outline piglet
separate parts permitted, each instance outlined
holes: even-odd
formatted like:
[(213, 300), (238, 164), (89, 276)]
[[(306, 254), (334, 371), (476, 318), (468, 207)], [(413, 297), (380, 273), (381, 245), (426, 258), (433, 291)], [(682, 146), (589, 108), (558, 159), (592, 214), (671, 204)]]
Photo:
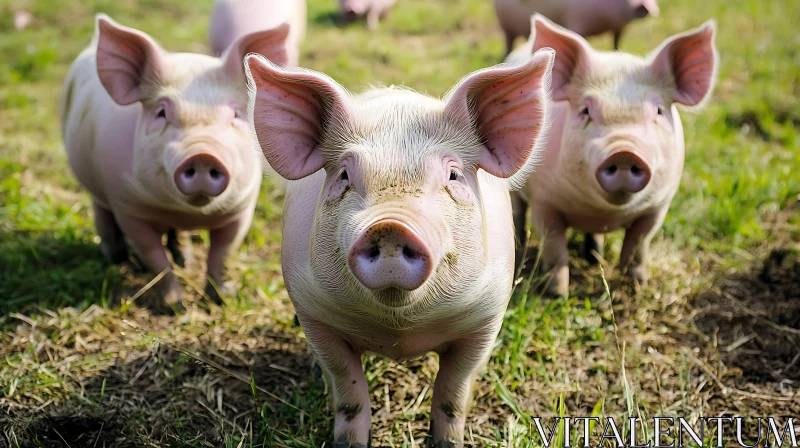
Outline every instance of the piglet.
[(632, 21), (649, 15), (656, 16), (660, 13), (657, 0), (494, 0), (497, 16), (506, 38), (506, 55), (512, 51), (514, 40), (518, 37), (528, 37), (531, 32), (531, 15), (538, 13), (567, 28), (583, 36), (597, 35), (610, 31), (614, 33), (614, 49), (618, 49), (622, 32), (625, 26)]
[(366, 18), (368, 29), (375, 30), (379, 27), (379, 21), (386, 16), (397, 0), (339, 0), (340, 11), (343, 19), (350, 22), (356, 18)]
[(277, 173), (289, 180), (284, 204), (282, 262), (285, 284), (307, 338), (330, 383), (335, 411), (334, 447), (367, 447), (370, 443), (371, 403), (360, 356), (367, 350), (399, 361), (434, 351), (440, 354), (440, 369), (434, 387), (431, 417), (432, 438), (436, 447), (461, 447), (473, 375), (489, 356), (512, 291), (514, 238), (508, 185), (529, 172), (546, 128), (553, 50), (541, 50), (518, 66), (498, 66), (473, 73), (458, 83), (442, 101), (403, 88), (379, 88), (354, 97), (328, 76), (307, 70), (281, 68), (254, 54), (245, 58), (250, 86), (249, 112), (265, 158)]
[(537, 15), (533, 21), (534, 33), (528, 45), (512, 53), (508, 61), (525, 60), (531, 51), (547, 47), (555, 49), (557, 54), (553, 72), (553, 123), (541, 165), (522, 191), (520, 205), (515, 211), (518, 232), (524, 229), (526, 209), (529, 204), (532, 226), (542, 239), (542, 260), (545, 267), (554, 271), (551, 293), (565, 295), (568, 291), (568, 256), (565, 231), (571, 227), (585, 232), (585, 254), (593, 261), (597, 253), (602, 253), (603, 234), (619, 229), (626, 230), (619, 263), (637, 282), (644, 283), (647, 277), (645, 262), (650, 242), (662, 223), (679, 186), (684, 162), (684, 133), (676, 105), (690, 107), (699, 105), (708, 99), (715, 83), (718, 57), (715, 45), (715, 21), (707, 21), (702, 27), (670, 37), (646, 58), (620, 52), (600, 52), (593, 50), (583, 38)]
[(286, 41), (289, 30), (288, 24), (243, 36), (234, 43), (222, 58), (186, 53), (170, 53), (164, 50), (147, 34), (118, 24), (101, 13), (96, 20), (96, 33), (92, 44), (81, 53), (70, 69), (63, 93), (61, 112), (63, 138), (70, 166), (79, 181), (91, 194), (97, 231), (101, 238), (100, 249), (110, 262), (121, 262), (128, 258), (126, 242), (132, 247), (145, 266), (154, 273), (166, 272), (160, 283), (164, 294), (163, 307), (181, 308), (181, 289), (162, 244), (162, 236), (170, 229), (209, 229), (210, 248), (207, 261), (208, 293), (218, 300), (216, 286), (223, 286), (223, 262), (226, 254), (241, 243), (250, 225), (261, 181), (260, 153), (255, 149), (253, 131), (246, 118), (247, 91), (242, 60), (248, 52), (261, 52), (280, 64), (287, 61)]
[(286, 50), (288, 54), (288, 65), (298, 65), (299, 49), (305, 34), (307, 9), (305, 0), (217, 0), (212, 11), (209, 29), (209, 40), (213, 55), (220, 56), (239, 38), (245, 35), (259, 31), (274, 28), (284, 23), (290, 23), (290, 31), (285, 43)]

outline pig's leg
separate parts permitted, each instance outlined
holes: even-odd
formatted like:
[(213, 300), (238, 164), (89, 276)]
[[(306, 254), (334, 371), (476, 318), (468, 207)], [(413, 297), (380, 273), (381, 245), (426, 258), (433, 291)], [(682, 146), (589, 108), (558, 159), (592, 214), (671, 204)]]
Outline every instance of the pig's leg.
[(177, 231), (179, 230), (172, 228), (168, 230), (166, 247), (169, 251), (175, 264), (182, 268), (185, 268), (186, 262), (191, 256), (191, 242), (186, 233)]
[(453, 342), (445, 351), (440, 353), (440, 367), (435, 381), (431, 411), (431, 425), (434, 448), (459, 448), (463, 447), (465, 420), (470, 402), (472, 384), (476, 373), (491, 353), (492, 346), (496, 335), (496, 331), (485, 337), (475, 340)]
[(613, 42), (613, 47), (615, 51), (620, 49), (619, 48), (622, 32), (621, 30), (616, 30), (618, 31), (614, 31)]
[(642, 216), (635, 221), (626, 231), (620, 256), (620, 262), (619, 266), (621, 270), (629, 275), (637, 282), (642, 285), (646, 283), (648, 275), (644, 265), (646, 263), (651, 240), (662, 224), (666, 214), (666, 209), (655, 214)]
[(381, 14), (381, 10), (376, 7), (372, 7), (367, 13), (366, 17), (367, 27), (370, 31), (374, 31), (378, 29)]
[(604, 234), (599, 234), (585, 233), (584, 237), (583, 252), (584, 257), (591, 265), (599, 264), (601, 258), (602, 258), (604, 243)]
[(334, 448), (366, 448), (370, 446), (371, 411), (368, 387), (363, 370), (360, 353), (326, 325), (298, 312), (299, 320), (321, 367), (330, 383), (333, 397), (333, 408), (335, 412), (334, 437)]
[(139, 256), (145, 267), (155, 274), (167, 271), (160, 282), (163, 293), (164, 305), (171, 308), (175, 307), (182, 308), (182, 292), (177, 277), (173, 274), (171, 265), (168, 259), (162, 240), (163, 232), (158, 230), (148, 223), (133, 217), (125, 216), (117, 220), (123, 232), (131, 245)]
[(544, 269), (552, 273), (552, 277), (549, 284), (548, 293), (558, 296), (567, 296), (569, 288), (569, 278), (568, 255), (566, 236), (567, 227), (564, 217), (557, 211), (545, 205), (538, 205), (534, 202), (531, 207), (531, 222), (535, 226), (541, 240), (541, 258)]
[(240, 246), (249, 229), (252, 218), (252, 213), (245, 213), (242, 217), (222, 227), (210, 230), (210, 245), (207, 262), (207, 270), (208, 282), (205, 289), (206, 294), (216, 303), (221, 303), (220, 290), (224, 293), (235, 293), (232, 286), (224, 283), (224, 264), (225, 258), (231, 249), (235, 249)]
[(101, 252), (108, 262), (114, 264), (118, 264), (125, 261), (129, 258), (123, 235), (112, 213), (104, 208), (93, 202), (93, 207), (95, 219), (95, 227), (101, 239), (100, 247)]

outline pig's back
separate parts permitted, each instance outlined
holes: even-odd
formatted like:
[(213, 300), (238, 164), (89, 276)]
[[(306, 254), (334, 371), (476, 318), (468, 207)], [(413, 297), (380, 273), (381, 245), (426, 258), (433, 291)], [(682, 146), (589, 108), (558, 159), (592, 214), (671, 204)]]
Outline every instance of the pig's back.
[[(70, 166), (79, 181), (101, 205), (108, 207), (108, 196), (105, 173), (113, 169), (115, 178), (123, 177), (130, 171), (133, 136), (139, 104), (123, 107), (116, 105), (103, 87), (97, 75), (94, 43), (78, 57), (69, 71), (62, 96), (61, 109), (62, 135)], [(113, 157), (108, 155), (107, 151), (114, 151)]]
[(257, 31), (273, 28), (283, 23), (289, 23), (291, 27), (287, 42), (290, 58), (290, 65), (296, 65), (299, 54), (298, 48), (305, 35), (306, 19), (306, 5), (305, 0), (217, 0), (212, 13), (209, 34), (210, 43), (213, 54), (220, 55), (239, 37)]
[(528, 37), (530, 33), (531, 16), (535, 13), (539, 13), (547, 17), (557, 23), (563, 23), (565, 12), (567, 8), (568, 0), (495, 0), (495, 7), (498, 18), (502, 28), (508, 33), (518, 36)]

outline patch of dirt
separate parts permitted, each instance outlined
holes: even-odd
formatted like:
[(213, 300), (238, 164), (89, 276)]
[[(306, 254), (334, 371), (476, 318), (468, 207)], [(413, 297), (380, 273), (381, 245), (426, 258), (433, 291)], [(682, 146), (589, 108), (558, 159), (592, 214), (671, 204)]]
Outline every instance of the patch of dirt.
[(724, 279), (714, 288), (698, 297), (694, 305), (701, 310), (695, 318), (695, 325), (710, 339), (717, 342), (721, 361), (729, 367), (741, 370), (741, 381), (756, 382), (778, 382), (787, 380), (800, 381), (800, 252), (783, 249), (772, 250), (760, 270)]

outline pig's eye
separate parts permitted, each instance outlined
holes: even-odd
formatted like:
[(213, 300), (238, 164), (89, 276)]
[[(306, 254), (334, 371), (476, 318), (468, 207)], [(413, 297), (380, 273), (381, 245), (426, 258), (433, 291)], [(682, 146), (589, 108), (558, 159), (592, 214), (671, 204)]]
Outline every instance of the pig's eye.
[(165, 108), (161, 107), (157, 110), (156, 114), (156, 118), (166, 118)]
[(657, 110), (658, 115), (664, 115), (664, 111), (663, 106), (659, 106), (658, 105)]
[(349, 178), (348, 174), (346, 170), (343, 170), (340, 176), (340, 179), (343, 180), (349, 180)]
[(588, 118), (590, 116), (588, 107), (584, 107), (581, 111), (580, 114), (582, 117), (586, 117)]
[(461, 176), (461, 172), (459, 170), (455, 168), (451, 168), (449, 176), (449, 181), (454, 181), (458, 180)]

